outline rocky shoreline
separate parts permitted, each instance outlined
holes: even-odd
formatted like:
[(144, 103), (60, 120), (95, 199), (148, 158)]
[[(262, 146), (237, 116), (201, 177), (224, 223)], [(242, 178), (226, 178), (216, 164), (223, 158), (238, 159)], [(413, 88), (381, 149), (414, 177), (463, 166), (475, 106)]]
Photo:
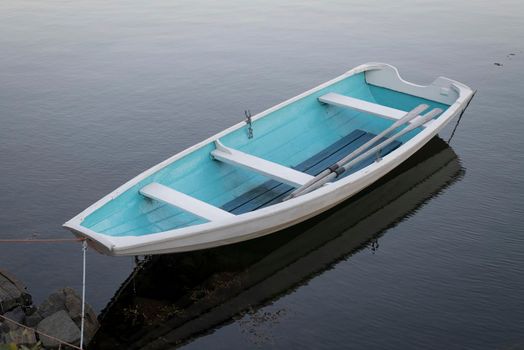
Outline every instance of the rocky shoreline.
[[(81, 319), (82, 301), (80, 296), (74, 289), (66, 287), (58, 290), (50, 295), (38, 306), (33, 304), (31, 295), (27, 292), (27, 288), (10, 273), (0, 270), (0, 350), (9, 349), (54, 349), (59, 347), (62, 341), (62, 349), (67, 348), (64, 343), (79, 346)], [(86, 302), (84, 325), (84, 345), (87, 345), (97, 331), (99, 324), (94, 310)]]

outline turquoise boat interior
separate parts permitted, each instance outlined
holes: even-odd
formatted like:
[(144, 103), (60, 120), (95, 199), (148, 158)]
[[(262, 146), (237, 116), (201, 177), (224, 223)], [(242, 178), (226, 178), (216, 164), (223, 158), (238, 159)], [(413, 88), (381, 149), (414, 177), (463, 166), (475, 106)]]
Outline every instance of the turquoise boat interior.
[[(240, 128), (220, 138), (220, 142), (230, 148), (286, 166), (314, 176), (339, 160), (393, 124), (394, 120), (379, 117), (371, 114), (319, 102), (319, 97), (332, 92), (408, 112), (422, 103), (446, 111), (448, 105), (368, 84), (365, 79), (365, 73), (359, 73), (339, 81), (268, 114), (252, 122), (253, 138), (248, 137), (247, 127)], [(213, 159), (210, 154), (215, 148), (214, 141), (177, 160), (141, 181), (84, 218), (81, 225), (93, 231), (110, 236), (141, 236), (201, 224), (207, 221), (181, 209), (146, 197), (139, 192), (144, 186), (155, 182), (171, 188), (229, 212), (238, 215), (279, 203), (293, 187), (246, 169)], [(381, 156), (388, 154), (422, 130), (418, 127), (381, 150)], [(338, 178), (342, 178), (374, 162), (374, 156), (364, 160)]]

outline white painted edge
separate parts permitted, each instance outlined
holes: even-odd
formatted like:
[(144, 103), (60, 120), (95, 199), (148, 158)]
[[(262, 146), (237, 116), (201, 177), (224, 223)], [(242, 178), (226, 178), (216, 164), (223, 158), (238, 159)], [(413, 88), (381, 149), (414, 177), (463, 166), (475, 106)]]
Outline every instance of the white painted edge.
[(273, 162), (227, 147), (217, 140), (215, 143), (217, 148), (210, 153), (217, 160), (233, 165), (239, 166), (270, 178), (290, 185), (294, 187), (299, 187), (311, 180), (313, 176)]
[[(389, 171), (413, 154), (434, 136), (452, 119), (461, 113), (473, 95), (473, 90), (464, 84), (444, 77), (439, 77), (429, 86), (438, 83), (440, 87), (445, 82), (458, 94), (458, 98), (450, 106), (437, 120), (400, 147), (382, 158), (381, 162), (376, 162), (338, 181), (296, 198), (271, 206), (236, 216), (236, 218), (219, 223), (213, 222), (142, 236), (135, 236), (115, 237), (101, 234), (80, 225), (83, 219), (90, 214), (140, 181), (188, 154), (232, 132), (245, 126), (245, 122), (240, 122), (229, 128), (169, 158), (138, 175), (101, 199), (65, 223), (64, 227), (70, 229), (75, 235), (88, 238), (101, 252), (111, 255), (138, 255), (132, 252), (139, 247), (144, 249), (148, 246), (162, 244), (177, 239), (188, 239), (196, 235), (212, 232), (218, 229), (232, 230), (236, 227), (240, 227), (250, 221), (261, 220), (269, 218), (279, 211), (287, 212), (296, 210), (307, 203), (321, 197), (329, 195), (353, 186), (357, 192), (363, 188), (358, 186), (367, 178), (375, 181)], [(369, 73), (374, 71), (392, 69), (396, 74), (397, 80), (411, 87), (425, 87), (402, 80), (395, 67), (388, 64), (371, 62), (359, 66), (331, 80), (268, 109), (252, 117), (252, 120), (257, 120), (271, 113), (350, 76), (363, 72)], [(320, 212), (312, 212), (297, 221), (287, 223), (283, 228), (316, 215)], [(356, 192), (352, 192), (339, 201), (327, 204), (323, 210), (331, 208)], [(385, 173), (379, 170), (385, 169)]]

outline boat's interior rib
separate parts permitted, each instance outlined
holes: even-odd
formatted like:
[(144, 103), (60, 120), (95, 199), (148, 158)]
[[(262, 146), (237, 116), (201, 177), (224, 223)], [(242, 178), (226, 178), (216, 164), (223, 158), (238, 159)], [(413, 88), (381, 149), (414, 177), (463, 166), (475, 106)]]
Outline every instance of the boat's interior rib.
[(296, 187), (300, 187), (313, 178), (313, 176), (297, 170), (243, 152), (224, 146), (219, 140), (215, 141), (216, 149), (210, 152), (214, 159), (237, 166), (240, 166), (280, 182)]
[(140, 190), (141, 194), (151, 199), (160, 201), (167, 204), (171, 205), (209, 221), (217, 221), (227, 219), (235, 216), (235, 215), (188, 195), (158, 183), (154, 182), (144, 187)]
[[(350, 108), (362, 112), (393, 120), (398, 120), (406, 115), (407, 111), (397, 109), (386, 106), (347, 96), (336, 93), (328, 93), (318, 98), (319, 101), (326, 104), (344, 108)], [(415, 123), (420, 116), (411, 120), (410, 123)], [(425, 124), (428, 125), (431, 121)]]

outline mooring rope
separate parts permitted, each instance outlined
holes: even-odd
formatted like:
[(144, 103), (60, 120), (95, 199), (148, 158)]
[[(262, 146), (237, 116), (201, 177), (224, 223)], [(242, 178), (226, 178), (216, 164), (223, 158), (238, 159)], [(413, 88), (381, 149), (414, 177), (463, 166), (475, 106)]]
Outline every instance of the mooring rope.
[(54, 243), (73, 242), (79, 242), (87, 240), (84, 238), (54, 238), (52, 239), (0, 239), (0, 243)]
[(456, 131), (465, 112), (471, 102), (477, 91), (478, 90), (475, 90), (464, 108), (461, 112), (453, 129), (449, 138), (447, 142), (449, 144), (454, 136)]
[(87, 241), (83, 240), (82, 244), (83, 258), (83, 263), (82, 284), (82, 302), (81, 319), (80, 340), (80, 348), (82, 349), (83, 347), (84, 335), (85, 303), (86, 280), (86, 261)]
[(2, 315), (0, 317), (27, 329), (30, 329), (39, 334), (41, 334), (54, 340), (59, 342), (59, 344), (64, 344), (75, 349), (83, 350), (84, 334), (85, 310), (86, 274), (86, 261), (87, 239), (83, 238), (53, 238), (51, 239), (0, 239), (0, 243), (54, 243), (77, 242), (82, 242), (83, 265), (82, 270), (82, 301), (81, 316), (80, 339), (80, 347), (73, 345), (54, 337), (48, 335), (30, 327), (21, 324)]

